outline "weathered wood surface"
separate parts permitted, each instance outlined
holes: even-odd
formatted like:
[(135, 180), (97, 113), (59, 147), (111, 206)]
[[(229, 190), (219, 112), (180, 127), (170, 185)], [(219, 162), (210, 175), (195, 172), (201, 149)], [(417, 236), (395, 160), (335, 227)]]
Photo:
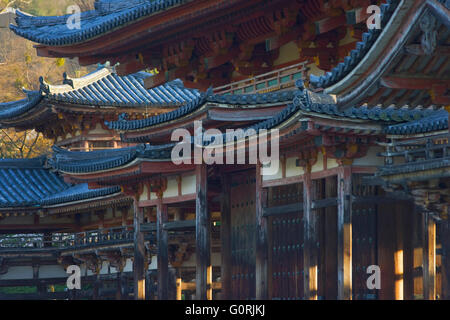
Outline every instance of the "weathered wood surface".
[(205, 164), (196, 165), (196, 191), (197, 195), (196, 202), (196, 281), (197, 285), (196, 288), (196, 300), (207, 300), (208, 296), (208, 291), (212, 290), (208, 286), (208, 272), (211, 272), (211, 253), (210, 224), (210, 216), (208, 211), (207, 192), (207, 167)]
[(256, 234), (255, 232), (256, 240), (256, 263), (255, 270), (256, 292), (256, 299), (260, 300), (264, 300), (268, 298), (268, 259), (267, 219), (263, 214), (263, 210), (265, 199), (263, 194), (262, 183), (261, 164), (256, 164), (255, 181), (255, 212)]
[(232, 264), (231, 245), (232, 238), (231, 227), (231, 206), (230, 208), (231, 201), (230, 196), (231, 180), (228, 174), (222, 173), (221, 178), (222, 187), (221, 204), (221, 226), (220, 230), (221, 238), (221, 257), (222, 261), (221, 270), (221, 275), (222, 287), (221, 296), (223, 300), (227, 300), (231, 299)]
[[(269, 248), (270, 256), (269, 262), (270, 276), (271, 281), (270, 286), (270, 298), (278, 300), (293, 299), (295, 300), (302, 299), (304, 295), (303, 274), (303, 244), (304, 240), (303, 235), (304, 230), (303, 221), (303, 208), (299, 208), (296, 212), (279, 212), (270, 217), (270, 244)], [(268, 207), (275, 210), (288, 206), (290, 202), (296, 204), (303, 199), (302, 184), (293, 184), (293, 185), (273, 187), (269, 188), (268, 193)]]
[(343, 300), (347, 300), (352, 299), (352, 244), (352, 204), (351, 200), (352, 186), (352, 178), (351, 167), (341, 167), (338, 173), (338, 220), (337, 218), (338, 227), (337, 231), (338, 235), (338, 299)]
[(315, 198), (315, 192), (311, 178), (311, 174), (309, 170), (304, 174), (303, 198), (304, 234), (304, 295), (305, 299), (314, 300), (318, 300), (318, 265), (317, 242), (317, 218), (312, 209), (312, 202)]
[(423, 212), (423, 228), (424, 232), (423, 251), (423, 285), (424, 299), (429, 300), (436, 300), (436, 224), (434, 220), (428, 212)]
[(134, 296), (135, 300), (145, 300), (145, 256), (144, 235), (141, 231), (141, 225), (143, 222), (143, 209), (138, 207), (138, 201), (135, 197), (133, 206), (134, 218), (134, 253), (133, 262), (134, 284)]
[(231, 184), (231, 188), (230, 192), (231, 196), (232, 252), (232, 298), (242, 300), (255, 299), (256, 295), (255, 278), (255, 263), (256, 259), (255, 254), (255, 236), (256, 228), (255, 223), (256, 219), (255, 210), (255, 170), (249, 170), (242, 172), (233, 174)]
[(159, 201), (157, 207), (157, 245), (158, 243), (157, 252), (158, 278), (158, 300), (168, 300), (168, 280), (169, 276), (168, 271), (168, 234), (167, 230), (163, 226), (168, 220), (168, 210), (167, 205), (162, 204), (162, 201)]

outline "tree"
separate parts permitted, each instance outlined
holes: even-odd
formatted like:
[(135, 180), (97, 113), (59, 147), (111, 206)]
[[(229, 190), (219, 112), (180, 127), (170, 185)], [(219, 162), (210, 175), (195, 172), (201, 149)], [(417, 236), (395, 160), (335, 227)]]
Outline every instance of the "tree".
[(11, 129), (6, 130), (0, 130), (0, 158), (32, 158), (49, 153), (52, 143), (48, 140), (44, 138), (42, 134), (37, 132), (34, 130), (29, 130), (17, 132)]

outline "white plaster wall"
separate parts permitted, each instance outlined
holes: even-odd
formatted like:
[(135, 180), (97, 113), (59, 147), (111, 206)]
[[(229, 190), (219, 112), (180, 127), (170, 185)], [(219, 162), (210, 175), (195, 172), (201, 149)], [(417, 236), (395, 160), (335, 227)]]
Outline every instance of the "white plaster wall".
[(174, 197), (178, 196), (178, 184), (175, 177), (169, 177), (167, 183), (167, 188), (165, 192), (164, 190), (163, 197), (163, 198)]
[(383, 148), (379, 146), (373, 146), (371, 147), (370, 147), (367, 153), (364, 157), (355, 159), (353, 163), (353, 165), (368, 166), (380, 166), (384, 165), (384, 158), (382, 157), (377, 156), (377, 153), (383, 152)]
[(149, 200), (148, 197), (148, 189), (147, 185), (144, 185), (143, 190), (139, 197), (139, 200), (142, 201)]
[(39, 278), (65, 278), (69, 276), (61, 265), (43, 265), (39, 267)]
[(286, 177), (290, 177), (303, 175), (304, 174), (304, 170), (303, 167), (299, 166), (296, 165), (296, 160), (297, 162), (298, 157), (291, 157), (286, 159)]
[(196, 193), (196, 176), (194, 175), (190, 175), (188, 176), (183, 176), (182, 179), (182, 195)]
[(316, 163), (312, 166), (311, 171), (312, 172), (316, 172), (323, 171), (324, 166), (324, 162), (323, 155), (320, 151), (317, 156), (317, 160)]
[(26, 279), (33, 279), (33, 270), (31, 266), (14, 266), (8, 268), (8, 272), (6, 274), (0, 275), (0, 280), (5, 280)]
[[(279, 162), (278, 168), (277, 172), (273, 175), (263, 175), (262, 177), (263, 181), (268, 181), (277, 179), (281, 179), (282, 177), (282, 172), (281, 163)], [(268, 165), (264, 167), (269, 167), (269, 165)]]

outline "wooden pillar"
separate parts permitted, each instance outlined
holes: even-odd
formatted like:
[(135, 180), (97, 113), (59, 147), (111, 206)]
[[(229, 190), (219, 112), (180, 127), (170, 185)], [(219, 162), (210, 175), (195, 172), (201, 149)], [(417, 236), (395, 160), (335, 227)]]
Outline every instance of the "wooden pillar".
[(176, 300), (182, 300), (182, 279), (179, 277), (177, 277), (176, 280)]
[(163, 228), (163, 224), (168, 221), (168, 210), (167, 205), (162, 204), (162, 194), (160, 194), (157, 205), (157, 253), (158, 295), (158, 300), (167, 300), (168, 298), (168, 243), (168, 232)]
[(133, 263), (134, 285), (134, 300), (145, 300), (145, 272), (144, 268), (145, 262), (145, 254), (144, 237), (141, 231), (141, 225), (143, 222), (143, 209), (138, 207), (138, 201), (137, 197), (134, 197), (134, 203), (133, 207), (134, 215), (134, 256)]
[(429, 212), (424, 212), (423, 215), (424, 240), (423, 249), (423, 277), (424, 285), (423, 283), (424, 297), (425, 300), (436, 300), (436, 224)]
[(121, 211), (121, 219), (122, 225), (123, 227), (127, 226), (127, 218), (128, 212), (127, 208), (123, 208)]
[(338, 252), (337, 256), (338, 262), (338, 300), (352, 300), (352, 197), (352, 180), (351, 167), (345, 166), (339, 168), (338, 177), (338, 208), (337, 231), (338, 235), (337, 244)]
[(122, 283), (122, 271), (120, 270), (119, 269), (117, 273), (116, 284), (116, 290), (115, 299), (118, 300), (123, 300)]
[(450, 223), (447, 219), (441, 222), (440, 235), (442, 247), (442, 264), (441, 268), (442, 272), (442, 300), (450, 300), (450, 246), (449, 248), (450, 242)]
[(264, 203), (263, 194), (262, 181), (261, 164), (256, 164), (256, 198), (255, 202), (256, 216), (256, 262), (255, 269), (256, 277), (255, 275), (256, 285), (256, 300), (263, 300), (268, 299), (268, 258), (267, 227), (267, 221), (263, 214), (263, 201)]
[(90, 151), (89, 142), (85, 140), (84, 142), (83, 140), (83, 149), (85, 152), (89, 152)]
[(404, 300), (414, 300), (414, 244), (413, 240), (414, 234), (414, 225), (413, 221), (415, 216), (414, 207), (411, 203), (407, 205), (403, 204), (402, 211), (402, 216), (404, 228), (403, 239), (403, 245), (404, 275)]
[(396, 229), (395, 227), (396, 237), (396, 246), (394, 254), (394, 265), (395, 283), (394, 300), (404, 300), (404, 252), (403, 233), (404, 225), (403, 227), (402, 213), (399, 209), (399, 205), (394, 205), (397, 209), (394, 213), (395, 217), (395, 221)]
[(232, 265), (231, 244), (231, 239), (232, 235), (231, 230), (231, 214), (230, 203), (231, 199), (230, 196), (231, 180), (227, 174), (223, 173), (221, 176), (222, 189), (221, 202), (221, 227), (220, 231), (221, 239), (221, 279), (222, 285), (221, 296), (222, 300), (230, 300), (231, 298)]
[(304, 225), (304, 295), (305, 299), (313, 300), (317, 300), (318, 296), (318, 272), (317, 274), (318, 267), (317, 246), (317, 231), (316, 226), (317, 222), (317, 218), (312, 210), (312, 202), (314, 195), (311, 178), (310, 166), (306, 166), (305, 170), (303, 186), (303, 203)]
[(212, 295), (207, 292), (212, 290), (211, 285), (208, 288), (208, 275), (211, 271), (210, 232), (210, 217), (208, 212), (207, 193), (207, 168), (206, 164), (196, 165), (196, 191), (197, 195), (196, 200), (196, 300), (205, 300)]
[(101, 299), (100, 295), (101, 285), (100, 274), (99, 272), (95, 274), (94, 284), (93, 285), (93, 300), (99, 300)]

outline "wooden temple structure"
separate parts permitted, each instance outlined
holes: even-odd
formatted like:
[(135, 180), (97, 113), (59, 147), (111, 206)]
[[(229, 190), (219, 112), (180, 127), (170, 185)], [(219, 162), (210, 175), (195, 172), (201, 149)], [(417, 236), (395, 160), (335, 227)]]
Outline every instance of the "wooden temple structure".
[[(37, 286), (37, 297), (144, 299), (277, 299), (282, 300), (315, 299), (450, 299), (449, 148), (449, 70), (450, 2), (441, 0), (346, 1), (222, 0), (96, 0), (95, 9), (81, 14), (80, 29), (68, 29), (64, 17), (36, 17), (17, 11), (16, 24), (10, 26), (15, 33), (34, 42), (39, 56), (77, 58), (81, 64), (109, 63), (83, 78), (73, 79), (65, 75), (62, 85), (51, 85), (42, 80), (39, 92), (27, 92), (27, 99), (0, 104), (0, 127), (34, 128), (56, 141), (51, 156), (29, 160), (6, 159), (0, 161), (0, 261), (0, 286)], [(171, 138), (174, 129), (184, 129), (194, 137), (200, 120), (203, 130), (216, 129), (215, 141), (225, 138), (226, 129), (243, 129), (226, 142), (248, 159), (253, 138), (266, 130), (278, 130), (279, 136), (269, 135), (269, 143), (279, 143), (279, 162), (274, 173), (262, 174), (267, 166), (261, 161), (232, 164), (224, 162), (222, 152), (212, 164), (194, 162), (192, 154), (199, 148), (202, 154), (211, 152), (211, 141), (188, 140), (182, 163), (174, 163), (172, 154), (179, 145)], [(50, 294), (47, 289), (51, 283), (65, 283), (64, 268), (73, 264), (82, 266), (83, 280), (92, 284), (91, 289)], [(381, 29), (367, 29), (368, 5), (379, 5)], [(370, 286), (371, 266), (379, 266), (380, 286)], [(152, 75), (141, 70), (155, 69)]]

